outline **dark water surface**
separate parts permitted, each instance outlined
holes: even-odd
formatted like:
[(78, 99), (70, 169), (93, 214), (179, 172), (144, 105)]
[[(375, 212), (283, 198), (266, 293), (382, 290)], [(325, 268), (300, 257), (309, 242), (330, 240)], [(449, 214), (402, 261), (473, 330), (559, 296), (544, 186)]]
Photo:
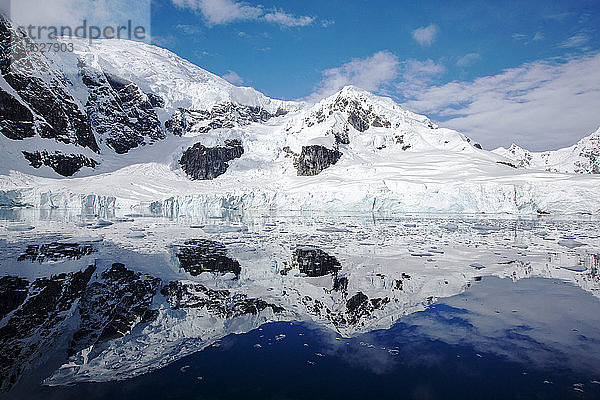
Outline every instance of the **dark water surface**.
[[(349, 339), (307, 323), (293, 322), (268, 323), (246, 334), (228, 336), (205, 350), (184, 358), (159, 371), (124, 381), (54, 388), (30, 386), (16, 391), (10, 398), (89, 399), (238, 399), (242, 398), (263, 399), (397, 398), (438, 399), (485, 398), (489, 399), (524, 398), (558, 399), (565, 398), (600, 398), (600, 305), (597, 299), (570, 284), (548, 279), (532, 278), (514, 283), (507, 279), (488, 278), (467, 292), (407, 317), (388, 330), (381, 330)], [(503, 317), (481, 314), (481, 308), (497, 309)], [(537, 315), (533, 320), (525, 321), (512, 315)], [(556, 319), (555, 313), (563, 311), (573, 313)], [(513, 322), (507, 324), (506, 313)]]

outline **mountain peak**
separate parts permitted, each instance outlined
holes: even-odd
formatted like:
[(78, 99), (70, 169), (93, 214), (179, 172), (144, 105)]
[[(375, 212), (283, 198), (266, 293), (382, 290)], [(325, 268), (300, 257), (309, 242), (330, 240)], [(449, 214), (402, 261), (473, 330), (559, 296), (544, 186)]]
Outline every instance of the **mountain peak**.
[(371, 94), (371, 93), (357, 86), (351, 85), (347, 85), (342, 88), (342, 89), (338, 91), (338, 94)]
[(231, 103), (262, 108), (273, 113), (280, 109), (295, 108), (296, 103), (272, 99), (250, 87), (236, 87), (222, 78), (180, 57), (166, 49), (144, 43), (127, 40), (97, 40), (90, 44), (86, 41), (75, 39), (61, 39), (75, 44), (75, 52), (86, 64), (110, 74), (116, 75), (133, 82), (147, 92), (160, 94), (163, 98), (167, 109), (188, 108), (198, 110), (209, 110), (215, 105), (221, 103)]
[(370, 101), (371, 102), (390, 102), (394, 103), (392, 99), (388, 97), (377, 95), (359, 87), (352, 85), (346, 85), (341, 89), (337, 92), (325, 98), (328, 99), (340, 99), (338, 98), (355, 99), (364, 102)]

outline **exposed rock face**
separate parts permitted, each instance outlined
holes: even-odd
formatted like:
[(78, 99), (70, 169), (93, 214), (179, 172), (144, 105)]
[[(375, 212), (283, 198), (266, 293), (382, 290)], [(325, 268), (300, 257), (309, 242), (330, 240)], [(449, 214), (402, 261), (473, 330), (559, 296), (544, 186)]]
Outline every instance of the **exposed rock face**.
[[(68, 326), (77, 320), (79, 325), (72, 337), (67, 352), (70, 357), (82, 350), (126, 335), (139, 323), (147, 322), (155, 314), (149, 308), (155, 295), (160, 288), (161, 280), (146, 274), (137, 273), (126, 268), (123, 264), (115, 263), (92, 281), (96, 266), (91, 266), (80, 272), (56, 275), (49, 278), (40, 278), (31, 283), (22, 278), (7, 276), (0, 278), (0, 375), (1, 390), (5, 391), (14, 385), (21, 374), (31, 365), (35, 365), (35, 359), (69, 332)], [(26, 253), (18, 258), (41, 262), (54, 261), (63, 258), (78, 259), (81, 255), (90, 254), (91, 248), (85, 245), (52, 243), (47, 245), (29, 247)]]
[(182, 268), (187, 272), (194, 276), (201, 274), (203, 272), (207, 272), (223, 274), (231, 272), (239, 276), (241, 269), (239, 262), (227, 256), (227, 249), (223, 244), (205, 239), (195, 239), (186, 241), (183, 245), (176, 246), (176, 255)]
[(325, 169), (337, 163), (343, 154), (338, 150), (332, 150), (320, 145), (311, 145), (309, 146), (303, 146), (301, 153), (296, 159), (294, 163), (298, 176), (312, 176), (317, 175)]
[(344, 144), (345, 145), (350, 144), (349, 133), (349, 129), (348, 125), (345, 125), (341, 131), (335, 130), (337, 131), (331, 130), (326, 133), (334, 135), (336, 145)]
[(34, 125), (34, 120), (32, 112), (15, 98), (0, 88), (0, 129), (3, 135), (10, 139), (16, 140), (20, 140), (28, 137), (32, 137), (36, 135), (36, 129)]
[(247, 314), (256, 314), (270, 307), (274, 313), (282, 313), (284, 309), (276, 305), (268, 303), (261, 299), (249, 298), (243, 294), (233, 294), (228, 290), (215, 290), (209, 289), (201, 284), (177, 281), (171, 282), (161, 290), (161, 294), (167, 296), (167, 300), (172, 309), (198, 308), (206, 308), (208, 312), (212, 315), (228, 319)]
[(101, 279), (92, 283), (85, 289), (78, 308), (81, 320), (80, 327), (74, 334), (69, 347), (69, 355), (73, 355), (85, 348), (124, 336), (147, 316), (153, 298), (160, 286), (161, 280), (146, 274), (137, 273), (128, 269), (122, 263), (114, 263), (111, 268), (101, 273)]
[(133, 148), (160, 140), (165, 138), (165, 133), (162, 129), (161, 124), (154, 110), (155, 105), (161, 104), (161, 99), (155, 96), (151, 98), (142, 91), (138, 86), (131, 82), (103, 72), (82, 66), (80, 70), (84, 82), (90, 92), (88, 101), (85, 107), (91, 124), (102, 140), (118, 154), (124, 154)]
[(515, 165), (509, 162), (499, 161), (496, 162), (499, 164), (500, 164), (508, 166), (512, 168), (516, 169), (519, 168)]
[(482, 150), (482, 146), (478, 143), (473, 141), (472, 139), (467, 137), (466, 139), (467, 143), (473, 144), (471, 145), (476, 148)]
[(70, 311), (75, 303), (81, 296), (91, 278), (96, 267), (91, 266), (83, 271), (73, 273), (56, 275), (50, 278), (40, 278), (30, 284), (21, 278), (5, 277), (0, 280), (0, 286), (2, 302), (2, 314), (9, 313), (0, 329), (0, 389), (5, 392), (14, 385), (29, 363), (35, 362), (35, 359), (63, 333), (64, 329), (61, 325), (70, 315)]
[(180, 136), (192, 131), (200, 133), (206, 133), (214, 129), (225, 128), (232, 128), (238, 126), (244, 126), (254, 122), (265, 122), (274, 117), (278, 116), (285, 115), (286, 111), (280, 109), (274, 114), (272, 114), (262, 108), (231, 103), (222, 103), (214, 106), (210, 111), (204, 110), (191, 110), (180, 108), (173, 114), (172, 118), (165, 123), (166, 128), (175, 135)]
[(334, 276), (333, 290), (335, 291), (346, 292), (348, 287), (348, 282), (349, 284), (348, 278), (344, 276), (338, 277), (339, 276)]
[(224, 146), (208, 147), (198, 143), (185, 151), (180, 160), (180, 164), (188, 176), (195, 180), (211, 180), (225, 173), (229, 166), (228, 162), (234, 159), (241, 157), (244, 152), (244, 148), (239, 140), (226, 141)]
[(27, 297), (29, 282), (23, 278), (10, 276), (3, 276), (0, 280), (0, 320), (1, 320), (12, 311), (21, 305)]
[(150, 103), (154, 108), (164, 108), (165, 104), (165, 102), (163, 98), (159, 95), (158, 95), (151, 93), (146, 93), (146, 97), (147, 96)]
[[(97, 153), (101, 152), (98, 143), (102, 142), (119, 154), (123, 154), (136, 147), (164, 139), (166, 135), (154, 108), (164, 107), (164, 101), (159, 95), (147, 95), (134, 83), (86, 66), (80, 59), (78, 66), (82, 80), (88, 89), (87, 104), (82, 104), (81, 98), (73, 89), (73, 78), (62, 71), (53, 58), (41, 52), (27, 50), (31, 42), (26, 33), (15, 29), (4, 17), (0, 17), (0, 67), (1, 77), (11, 89), (0, 89), (0, 133), (12, 140), (20, 140), (37, 136), (75, 146), (86, 147)], [(96, 161), (77, 153), (67, 154), (40, 151), (33, 153), (22, 153), (35, 169), (47, 165), (63, 176), (71, 176), (84, 166), (93, 168), (97, 165)]]
[(333, 103), (327, 105), (321, 109), (317, 110), (314, 114), (308, 117), (305, 122), (309, 127), (319, 123), (324, 122), (327, 117), (337, 111), (346, 113), (347, 117), (347, 122), (359, 132), (363, 132), (372, 127), (380, 127), (391, 128), (392, 125), (385, 116), (377, 115), (373, 109), (372, 105), (348, 97), (340, 94)]
[(533, 157), (532, 153), (524, 149), (513, 143), (507, 151), (507, 157), (514, 161), (516, 165), (520, 168), (529, 168), (533, 161)]
[(51, 168), (60, 175), (67, 177), (74, 175), (77, 172), (83, 167), (94, 168), (98, 165), (98, 162), (90, 158), (88, 158), (80, 154), (65, 154), (57, 151), (51, 154), (46, 151), (30, 153), (30, 152), (22, 151), (24, 157), (29, 161), (31, 166), (37, 169), (43, 166), (47, 166)]
[(334, 274), (341, 270), (341, 265), (336, 258), (319, 249), (313, 248), (297, 248), (294, 253), (292, 263), (294, 267), (299, 268), (300, 272), (305, 274), (310, 277), (318, 277), (334, 273)]
[(366, 295), (361, 292), (358, 292), (348, 300), (346, 304), (347, 312), (347, 324), (354, 325), (358, 324), (361, 319), (370, 315), (376, 310), (381, 308), (390, 302), (389, 298), (379, 298), (369, 299)]
[(340, 311), (334, 311), (321, 301), (317, 299), (314, 299), (309, 296), (304, 296), (301, 301), (309, 313), (317, 317), (328, 320), (337, 327), (361, 326), (376, 310), (383, 309), (390, 301), (389, 297), (369, 299), (363, 292), (358, 292), (345, 302), (345, 307)]
[(49, 261), (57, 261), (61, 259), (72, 259), (76, 260), (80, 259), (84, 256), (89, 255), (96, 251), (92, 245), (75, 243), (61, 243), (55, 242), (41, 245), (28, 245), (26, 252), (18, 257), (18, 261), (23, 261), (28, 260), (32, 262), (37, 262), (41, 263)]
[[(43, 138), (50, 138), (65, 143), (89, 148), (95, 152), (100, 151), (88, 122), (86, 115), (68, 89), (70, 84), (64, 74), (54, 67), (42, 53), (27, 51), (27, 46), (30, 40), (25, 33), (15, 30), (7, 20), (0, 16), (0, 71), (4, 79), (20, 97), (22, 104), (17, 98), (9, 99), (12, 95), (4, 91), (0, 97), (7, 108), (2, 111), (2, 132), (7, 138), (15, 139), (34, 136), (33, 132)], [(22, 121), (27, 122), (21, 129), (15, 127)], [(24, 106), (29, 108), (30, 112), (25, 111)]]
[(600, 128), (598, 131), (581, 141), (575, 147), (581, 160), (575, 161), (575, 173), (600, 174)]

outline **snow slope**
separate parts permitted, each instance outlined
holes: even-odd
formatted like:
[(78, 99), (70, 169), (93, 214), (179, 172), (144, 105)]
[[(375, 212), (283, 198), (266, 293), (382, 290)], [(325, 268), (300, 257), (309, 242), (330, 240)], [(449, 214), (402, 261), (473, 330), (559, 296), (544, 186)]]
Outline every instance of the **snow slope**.
[(72, 42), (75, 46), (75, 53), (90, 66), (129, 80), (139, 85), (143, 90), (160, 95), (165, 101), (165, 111), (171, 111), (178, 107), (205, 110), (218, 103), (231, 102), (252, 106), (262, 107), (270, 111), (275, 111), (279, 108), (297, 108), (297, 103), (271, 99), (251, 87), (236, 87), (225, 80), (179, 57), (166, 49), (140, 42), (125, 40), (97, 40), (91, 44), (86, 41), (64, 38), (63, 42)]

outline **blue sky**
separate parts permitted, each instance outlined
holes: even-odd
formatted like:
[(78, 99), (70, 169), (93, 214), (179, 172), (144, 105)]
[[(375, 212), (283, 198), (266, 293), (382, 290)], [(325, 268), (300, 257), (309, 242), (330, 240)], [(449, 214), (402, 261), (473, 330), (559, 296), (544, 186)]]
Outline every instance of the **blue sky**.
[[(444, 66), (445, 72), (433, 77), (437, 83), (458, 79), (466, 80), (485, 75), (496, 74), (507, 68), (514, 67), (530, 61), (576, 53), (589, 49), (599, 49), (600, 1), (566, 1), (541, 4), (537, 1), (442, 1), (438, 2), (319, 0), (277, 2), (273, 1), (247, 2), (242, 4), (261, 6), (267, 11), (276, 9), (296, 17), (307, 16), (315, 19), (307, 26), (294, 27), (253, 19), (234, 19), (215, 24), (202, 13), (202, 8), (184, 5), (203, 2), (181, 1), (178, 8), (173, 2), (162, 0), (153, 2), (152, 30), (157, 43), (221, 76), (233, 70), (247, 83), (273, 97), (293, 99), (309, 96), (321, 78), (321, 71), (342, 65), (356, 58), (366, 58), (379, 51), (389, 51), (401, 59), (432, 60)], [(432, 41), (420, 43), (412, 37), (413, 30), (432, 25)], [(582, 39), (580, 46), (562, 47), (558, 45), (578, 35)], [(459, 59), (472, 54), (458, 65)]]
[(153, 2), (152, 33), (156, 43), (218, 75), (225, 76), (235, 84), (252, 86), (271, 97), (286, 99), (317, 99), (333, 92), (345, 84), (354, 84), (377, 93), (388, 95), (415, 111), (424, 113), (442, 124), (465, 132), (489, 148), (516, 142), (535, 150), (567, 146), (595, 130), (600, 124), (600, 74), (594, 71), (600, 64), (598, 57), (600, 38), (600, 1), (440, 1), (328, 0), (239, 2), (234, 0), (157, 0)]
[(346, 84), (353, 84), (375, 93), (390, 96), (413, 111), (425, 114), (442, 125), (464, 132), (488, 148), (516, 143), (533, 150), (554, 149), (570, 145), (600, 127), (600, 0), (543, 1), (481, 0), (474, 1), (292, 0), (12, 0), (13, 9), (20, 8), (27, 17), (37, 13), (45, 24), (51, 14), (61, 20), (71, 17), (73, 25), (86, 16), (90, 7), (98, 15), (118, 15), (123, 18), (148, 11), (153, 42), (238, 85), (251, 86), (273, 98), (317, 100), (338, 90)]

